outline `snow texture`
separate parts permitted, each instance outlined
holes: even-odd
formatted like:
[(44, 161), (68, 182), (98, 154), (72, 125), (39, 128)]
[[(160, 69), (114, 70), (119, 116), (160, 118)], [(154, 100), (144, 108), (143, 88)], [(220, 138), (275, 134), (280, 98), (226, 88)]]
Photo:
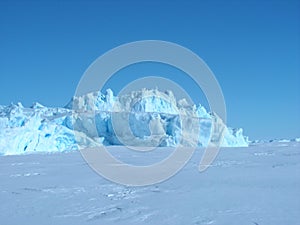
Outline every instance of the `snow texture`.
[[(124, 225), (156, 224), (189, 225), (257, 225), (272, 224), (281, 225), (300, 224), (300, 203), (299, 199), (300, 191), (300, 142), (277, 143), (273, 142), (266, 145), (262, 143), (246, 148), (222, 148), (218, 156), (208, 170), (202, 173), (198, 173), (198, 164), (204, 152), (204, 148), (199, 148), (185, 167), (178, 173), (166, 181), (155, 185), (140, 187), (129, 187), (113, 183), (96, 174), (85, 162), (78, 151), (68, 153), (23, 155), (0, 157), (0, 177), (1, 181), (0, 190), (0, 212), (1, 224), (6, 225), (53, 225), (111, 225), (115, 224)], [(123, 161), (133, 164), (148, 165), (161, 160), (168, 156), (173, 150), (169, 147), (147, 152), (130, 151), (122, 146), (109, 146), (108, 150)]]
[[(37, 152), (58, 152), (76, 150), (82, 147), (88, 147), (102, 145), (133, 145), (158, 146), (162, 147), (183, 145), (184, 146), (206, 146), (208, 143), (214, 118), (214, 113), (208, 113), (203, 106), (189, 105), (185, 99), (177, 101), (171, 91), (161, 92), (157, 90), (142, 90), (116, 97), (109, 88), (104, 95), (99, 92), (89, 93), (83, 96), (75, 97), (63, 108), (49, 108), (35, 102), (30, 108), (23, 107), (21, 103), (4, 106), (0, 106), (0, 155), (14, 155)], [(243, 147), (248, 146), (248, 139), (243, 136), (243, 130), (226, 127), (222, 147)], [(191, 135), (182, 135), (188, 131)]]

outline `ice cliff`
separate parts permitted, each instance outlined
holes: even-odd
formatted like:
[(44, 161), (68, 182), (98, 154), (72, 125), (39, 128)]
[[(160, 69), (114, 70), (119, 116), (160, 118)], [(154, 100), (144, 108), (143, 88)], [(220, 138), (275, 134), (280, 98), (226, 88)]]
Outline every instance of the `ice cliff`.
[[(116, 97), (109, 88), (104, 95), (99, 92), (89, 93), (83, 96), (75, 97), (63, 108), (49, 108), (36, 103), (29, 108), (23, 107), (21, 103), (4, 106), (0, 106), (0, 155), (12, 155), (37, 152), (58, 152), (67, 151), (89, 146), (105, 145), (160, 146), (176, 146), (180, 145), (193, 146), (196, 142), (196, 146), (206, 146), (209, 140), (214, 113), (208, 113), (203, 106), (189, 105), (186, 100), (176, 100), (171, 91), (161, 92), (157, 90), (142, 90)], [(248, 146), (248, 140), (243, 135), (242, 129), (234, 129), (226, 127), (222, 147), (235, 147)], [(182, 132), (191, 132), (197, 135), (182, 135)]]

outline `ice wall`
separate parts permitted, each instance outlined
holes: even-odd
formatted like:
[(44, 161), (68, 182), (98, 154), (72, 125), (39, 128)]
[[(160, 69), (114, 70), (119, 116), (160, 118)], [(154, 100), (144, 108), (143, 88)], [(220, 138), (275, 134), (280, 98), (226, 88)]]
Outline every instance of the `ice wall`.
[[(4, 106), (0, 106), (0, 153), (5, 155), (38, 152), (57, 152), (73, 150), (83, 147), (102, 145), (162, 146), (206, 146), (209, 141), (214, 114), (208, 113), (203, 106), (189, 105), (186, 100), (176, 100), (172, 92), (161, 92), (157, 90), (140, 90), (118, 97), (114, 96), (110, 89), (104, 94), (96, 92), (73, 98), (65, 108), (49, 108), (36, 103), (29, 108), (23, 107), (21, 103)], [(233, 129), (226, 127), (222, 146), (231, 147), (248, 146), (248, 141), (243, 135), (242, 129)]]

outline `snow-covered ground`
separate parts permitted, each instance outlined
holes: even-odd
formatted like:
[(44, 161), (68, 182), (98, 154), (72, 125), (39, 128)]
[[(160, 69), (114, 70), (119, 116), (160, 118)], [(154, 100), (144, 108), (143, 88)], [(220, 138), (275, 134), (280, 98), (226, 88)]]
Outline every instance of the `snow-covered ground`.
[[(258, 143), (246, 148), (222, 148), (217, 158), (208, 170), (202, 173), (198, 173), (198, 164), (203, 153), (203, 149), (199, 148), (185, 167), (177, 174), (165, 182), (156, 185), (143, 187), (128, 187), (116, 184), (106, 180), (91, 170), (77, 150), (66, 153), (37, 154), (0, 157), (0, 224), (7, 225), (61, 224), (70, 225), (148, 224), (179, 225), (199, 224), (234, 225), (265, 225), (269, 224), (284, 225), (300, 224), (300, 142), (273, 142), (271, 143)], [(121, 147), (112, 146), (108, 149), (116, 156), (129, 163), (142, 164), (148, 164), (160, 160), (169, 154), (172, 148), (159, 148), (152, 152), (142, 153), (129, 151)]]

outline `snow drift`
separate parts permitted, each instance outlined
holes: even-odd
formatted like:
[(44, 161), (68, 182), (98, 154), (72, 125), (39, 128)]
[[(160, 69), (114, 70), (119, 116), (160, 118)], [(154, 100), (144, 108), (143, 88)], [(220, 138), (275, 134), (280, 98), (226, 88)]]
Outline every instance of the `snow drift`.
[[(21, 103), (4, 106), (0, 106), (0, 154), (9, 155), (36, 152), (58, 152), (78, 149), (82, 147), (104, 145), (159, 146), (176, 146), (180, 145), (189, 146), (207, 146), (211, 132), (212, 122), (215, 118), (214, 113), (208, 113), (203, 106), (189, 105), (185, 99), (177, 101), (171, 91), (163, 92), (145, 89), (118, 97), (114, 96), (112, 91), (108, 89), (105, 95), (99, 92), (89, 93), (83, 96), (75, 97), (63, 108), (51, 108), (45, 107), (38, 103), (33, 104), (30, 108), (23, 107)], [(242, 129), (234, 129), (226, 127), (222, 147), (239, 147), (248, 146), (248, 140), (243, 135)], [(182, 135), (187, 131), (192, 135)]]

